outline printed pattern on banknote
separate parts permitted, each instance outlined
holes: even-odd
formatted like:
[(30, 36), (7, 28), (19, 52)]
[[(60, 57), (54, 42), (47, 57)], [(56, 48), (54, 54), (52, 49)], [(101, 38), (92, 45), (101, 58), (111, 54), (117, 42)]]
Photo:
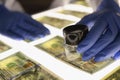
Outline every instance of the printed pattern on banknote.
[(56, 56), (60, 56), (60, 55), (64, 54), (65, 50), (64, 52), (63, 43), (63, 39), (61, 37), (57, 36), (55, 38), (51, 39), (48, 41), (41, 44), (36, 45), (36, 47), (40, 48), (46, 51), (52, 55), (56, 57)]
[(63, 11), (58, 11), (58, 12), (63, 14), (72, 15), (77, 17), (82, 18), (89, 13), (76, 11), (66, 10), (61, 10)]
[(75, 4), (81, 5), (89, 7), (88, 3), (84, 0), (78, 0), (73, 3)]
[(10, 47), (1, 41), (0, 42), (0, 53), (1, 53), (10, 49)]
[(64, 39), (62, 37), (58, 36), (55, 37), (43, 43), (36, 45), (37, 48), (42, 49), (45, 51), (46, 51), (50, 54), (57, 58), (70, 64), (73, 65), (73, 66), (78, 68), (89, 73), (95, 73), (95, 72), (100, 70), (104, 67), (113, 62), (113, 60), (112, 59), (101, 62), (96, 63), (92, 60), (88, 61), (82, 61), (81, 56), (79, 53), (77, 53), (73, 56), (71, 56), (71, 59), (68, 59), (65, 55), (64, 43)]
[(118, 67), (111, 72), (107, 74), (104, 78), (104, 79), (101, 80), (120, 80), (120, 66)]
[(6, 58), (2, 60), (0, 60), (0, 80), (58, 80), (56, 77), (56, 76), (49, 74), (51, 73), (47, 71), (49, 70), (45, 70), (45, 68), (42, 68), (44, 67), (40, 65), (30, 59), (24, 55), (20, 52), (16, 53), (13, 55)]
[(43, 17), (37, 18), (36, 20), (42, 23), (48, 24), (52, 26), (60, 29), (67, 26), (68, 25), (74, 23), (74, 21), (67, 20), (63, 19), (56, 18), (45, 16)]

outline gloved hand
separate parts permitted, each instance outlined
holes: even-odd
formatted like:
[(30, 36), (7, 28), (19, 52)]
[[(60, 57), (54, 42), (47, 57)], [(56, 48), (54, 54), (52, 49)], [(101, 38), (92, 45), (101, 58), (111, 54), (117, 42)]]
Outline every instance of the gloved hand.
[(120, 56), (120, 51), (119, 53), (120, 47), (120, 9), (116, 2), (113, 0), (103, 0), (100, 5), (95, 12), (91, 14), (86, 16), (79, 22), (76, 24), (83, 24), (88, 26), (90, 30), (85, 39), (80, 43), (79, 44), (77, 50), (80, 53), (82, 53), (82, 59), (85, 61), (92, 59), (97, 62), (102, 61), (108, 59), (112, 57), (114, 59), (118, 59)]
[(34, 20), (29, 16), (28, 15), (17, 12), (12, 12), (8, 10), (2, 5), (0, 5), (0, 33), (4, 35), (14, 39), (21, 40), (26, 39), (33, 40), (40, 37), (44, 37), (46, 35), (50, 33), (48, 29), (46, 28), (40, 23)]

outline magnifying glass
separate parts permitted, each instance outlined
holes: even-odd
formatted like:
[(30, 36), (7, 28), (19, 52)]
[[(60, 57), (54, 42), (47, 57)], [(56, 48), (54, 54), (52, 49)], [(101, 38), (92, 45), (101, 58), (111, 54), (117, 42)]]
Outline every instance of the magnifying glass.
[(77, 46), (86, 36), (88, 32), (88, 27), (85, 25), (80, 24), (78, 25), (72, 25), (68, 26), (63, 29), (64, 41), (65, 52), (65, 56), (70, 59), (72, 58), (70, 56), (74, 55), (74, 57), (76, 52), (77, 54), (76, 50)]

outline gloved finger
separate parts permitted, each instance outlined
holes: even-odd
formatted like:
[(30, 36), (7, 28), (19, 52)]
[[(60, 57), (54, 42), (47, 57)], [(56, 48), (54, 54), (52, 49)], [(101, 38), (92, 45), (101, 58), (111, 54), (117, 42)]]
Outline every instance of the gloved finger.
[(26, 18), (25, 21), (26, 23), (34, 26), (35, 27), (40, 29), (40, 31), (47, 35), (48, 34), (50, 34), (50, 31), (42, 24), (38, 22), (30, 17), (28, 18), (30, 19)]
[[(120, 24), (119, 26), (120, 20), (120, 13), (116, 13), (115, 15), (114, 13), (114, 17), (116, 24), (119, 24), (117, 25), (120, 29)], [(115, 60), (119, 59), (120, 57), (120, 49), (112, 58)]]
[(110, 44), (103, 50), (95, 56), (95, 59), (94, 59), (96, 62), (103, 61), (112, 57), (120, 50), (120, 43), (119, 45), (120, 41), (120, 34), (118, 34), (115, 40)]
[[(113, 35), (110, 29), (107, 29), (105, 33), (102, 35), (101, 36), (97, 42), (90, 48), (85, 52), (84, 52), (82, 56), (82, 60), (86, 61), (87, 60), (91, 59), (93, 57), (102, 50), (109, 44), (115, 39), (113, 38), (117, 35)], [(111, 36), (111, 37), (110, 38), (110, 36)]]
[(102, 50), (112, 42), (116, 37), (118, 33), (118, 28), (116, 24), (113, 19), (113, 17), (111, 14), (110, 17), (107, 19), (105, 20), (107, 21), (109, 25), (108, 26), (107, 25), (108, 29), (106, 29), (97, 41), (94, 45), (85, 52), (82, 56), (83, 60), (89, 60), (90, 59)]
[(45, 33), (41, 31), (42, 30), (30, 24), (25, 23), (23, 24), (19, 24), (19, 28), (27, 32), (36, 36), (41, 37), (43, 36), (44, 38), (45, 34)]
[(106, 22), (107, 21), (103, 21), (106, 19), (99, 18), (96, 22), (95, 24), (87, 35), (85, 39), (81, 42), (78, 44), (77, 51), (80, 53), (84, 53), (86, 51), (95, 44), (95, 42), (99, 39), (103, 32), (106, 28), (108, 25)]
[(2, 34), (4, 35), (11, 38), (18, 40), (23, 40), (24, 38), (18, 34), (14, 33), (15, 32), (7, 31), (9, 32)]
[(112, 57), (115, 61), (116, 60), (120, 59), (120, 51), (119, 51)]
[(22, 29), (18, 26), (19, 27), (14, 27), (14, 29), (10, 30), (13, 32), (21, 36), (25, 39), (32, 40), (36, 40), (34, 39), (38, 38), (38, 35), (36, 35), (27, 31), (23, 29)]
[(97, 13), (94, 13), (90, 14), (86, 16), (85, 16), (80, 20), (81, 21), (76, 24), (83, 24), (88, 26), (89, 30), (91, 29), (95, 22), (95, 21), (97, 18), (99, 14)]

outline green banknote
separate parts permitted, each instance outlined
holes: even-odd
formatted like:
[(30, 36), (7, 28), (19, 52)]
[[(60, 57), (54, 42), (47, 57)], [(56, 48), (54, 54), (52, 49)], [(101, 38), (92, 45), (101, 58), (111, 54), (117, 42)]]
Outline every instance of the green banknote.
[(85, 0), (78, 0), (73, 3), (76, 4), (86, 6), (88, 7), (89, 6), (88, 3), (87, 4)]
[(81, 55), (77, 53), (72, 55), (75, 55), (70, 57), (72, 58), (70, 59), (68, 59), (65, 55), (65, 51), (63, 43), (64, 45), (64, 41), (62, 37), (58, 36), (55, 37), (41, 44), (36, 45), (36, 47), (42, 49), (46, 51), (50, 54), (59, 59), (66, 62), (67, 63), (68, 63), (74, 66), (75, 67), (79, 68), (80, 69), (89, 73), (93, 73), (100, 70), (104, 67), (113, 62), (113, 60), (112, 59), (101, 62), (96, 63), (92, 60), (88, 61), (82, 61), (81, 56)]
[(81, 18), (88, 14), (89, 13), (76, 11), (65, 10), (61, 10), (63, 11), (59, 11), (59, 13), (68, 14), (66, 15), (71, 15)]
[(74, 23), (74, 21), (71, 21), (63, 19), (56, 18), (44, 16), (44, 17), (37, 18), (36, 20), (42, 23), (45, 23), (57, 28), (61, 29), (61, 28), (65, 27), (70, 24)]
[(64, 54), (65, 51), (64, 50), (63, 43), (64, 41), (61, 37), (57, 36), (55, 38), (51, 39), (48, 41), (41, 44), (36, 45), (36, 47), (40, 48), (46, 51), (52, 55), (56, 57), (56, 56), (60, 56), (60, 55)]
[(0, 42), (0, 53), (1, 53), (10, 49), (10, 47), (1, 41)]
[(105, 75), (104, 79), (101, 80), (120, 80), (120, 66), (114, 70), (106, 76)]
[(50, 75), (50, 71), (49, 71), (42, 66), (37, 64), (38, 63), (34, 62), (30, 59), (25, 56), (20, 52), (17, 53), (2, 60), (0, 60), (0, 80), (57, 80), (59, 79), (55, 77), (57, 76), (53, 76), (51, 73)]

